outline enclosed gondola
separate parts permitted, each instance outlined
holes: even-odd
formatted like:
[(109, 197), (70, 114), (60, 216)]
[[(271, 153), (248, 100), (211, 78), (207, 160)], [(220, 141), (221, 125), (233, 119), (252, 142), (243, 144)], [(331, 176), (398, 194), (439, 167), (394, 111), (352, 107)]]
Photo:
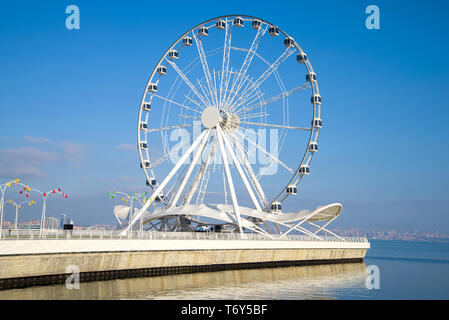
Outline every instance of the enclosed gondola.
[(280, 202), (274, 201), (276, 202), (272, 202), (270, 206), (271, 210), (271, 212), (278, 213), (282, 211), (282, 206), (281, 202)]
[(279, 36), (279, 32), (280, 32), (278, 28), (277, 27), (273, 27), (273, 26), (269, 28), (269, 35), (273, 37), (278, 36)]
[(233, 24), (234, 26), (239, 27), (239, 28), (244, 26), (244, 23), (242, 18), (238, 17), (234, 19)]
[(301, 165), (299, 169), (299, 173), (302, 175), (306, 175), (310, 174), (310, 167), (307, 165)]
[(304, 52), (300, 52), (297, 56), (297, 62), (303, 64), (308, 61), (308, 57), (307, 56)]
[(226, 22), (223, 20), (218, 20), (216, 23), (216, 28), (220, 30), (222, 30), (226, 28)]
[(288, 187), (287, 185), (286, 191), (287, 195), (297, 195), (297, 186), (295, 185), (289, 185)]

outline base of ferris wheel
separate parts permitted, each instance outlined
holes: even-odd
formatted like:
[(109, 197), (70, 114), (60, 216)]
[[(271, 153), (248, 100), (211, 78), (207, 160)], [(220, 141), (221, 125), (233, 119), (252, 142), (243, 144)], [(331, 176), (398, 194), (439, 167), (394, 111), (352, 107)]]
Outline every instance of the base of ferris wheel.
[[(151, 212), (134, 210), (134, 216), (141, 212), (140, 219), (135, 221), (132, 230), (127, 226), (123, 227), (121, 235), (151, 241), (162, 247), (168, 246), (182, 257), (185, 252), (193, 252), (197, 255), (196, 262), (201, 261), (207, 265), (218, 265), (222, 267), (237, 268), (277, 267), (281, 266), (357, 262), (362, 262), (370, 245), (365, 237), (342, 237), (325, 228), (339, 216), (343, 208), (340, 203), (333, 203), (310, 210), (302, 210), (296, 213), (277, 213), (260, 211), (239, 205), (237, 217), (233, 205), (217, 204), (188, 205), (166, 208), (156, 208)], [(114, 208), (114, 216), (126, 218), (129, 207), (119, 205)], [(210, 259), (211, 253), (214, 259)]]

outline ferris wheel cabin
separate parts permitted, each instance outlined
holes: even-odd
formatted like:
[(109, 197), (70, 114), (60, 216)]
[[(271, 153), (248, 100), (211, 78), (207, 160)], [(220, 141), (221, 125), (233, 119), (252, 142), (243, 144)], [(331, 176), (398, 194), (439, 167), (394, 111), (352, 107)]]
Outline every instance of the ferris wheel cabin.
[(282, 206), (281, 202), (276, 202), (276, 201), (272, 203), (271, 202), (270, 208), (272, 213), (280, 213), (282, 210)]
[(146, 111), (150, 111), (151, 109), (151, 104), (147, 102), (145, 102), (142, 107), (143, 110)]
[(193, 41), (191, 37), (184, 37), (183, 40), (183, 44), (186, 46), (191, 46), (193, 45)]
[(291, 38), (288, 37), (284, 39), (284, 44), (286, 48), (290, 48), (290, 47), (294, 46), (294, 40)]
[(175, 50), (170, 50), (169, 53), (169, 59), (172, 60), (177, 60), (179, 56), (179, 53)]
[(287, 196), (288, 195), (297, 195), (297, 186), (295, 185), (289, 185), (286, 189)]
[(149, 168), (150, 166), (150, 162), (148, 161), (144, 161), (140, 163), (140, 167), (143, 168)]
[(311, 98), (311, 103), (313, 104), (317, 104), (321, 105), (321, 100), (322, 102), (321, 96), (318, 94), (314, 94)]
[(148, 186), (152, 186), (156, 185), (156, 179), (152, 177), (151, 179), (150, 177), (150, 179), (146, 181), (146, 185)]
[(141, 142), (139, 146), (140, 146), (140, 149), (147, 149), (148, 147), (147, 143), (145, 142)]
[(273, 37), (278, 36), (279, 36), (279, 29), (275, 27), (270, 27), (269, 30), (269, 35)]
[(312, 120), (312, 126), (315, 128), (322, 128), (322, 120), (320, 118), (316, 118)]
[(199, 30), (198, 34), (201, 36), (207, 36), (209, 34), (208, 29), (207, 27), (200, 27)]
[(141, 130), (145, 130), (148, 129), (148, 126), (146, 122), (141, 122), (140, 124), (140, 128)]
[(315, 82), (317, 81), (317, 77), (315, 73), (313, 72), (308, 72), (306, 75), (306, 81), (310, 83)]
[(252, 21), (252, 28), (254, 28), (256, 30), (260, 29), (262, 24), (262, 22), (260, 20), (256, 19)]
[(166, 75), (167, 73), (167, 68), (164, 66), (159, 66), (157, 69), (157, 73), (160, 75)]
[(218, 20), (216, 23), (216, 28), (220, 30), (222, 30), (226, 28), (226, 22), (223, 20)]
[(313, 153), (318, 151), (318, 144), (315, 142), (311, 142), (308, 147), (308, 151), (312, 152)]
[(154, 83), (150, 84), (149, 83), (148, 90), (149, 92), (154, 93), (158, 91), (158, 87), (157, 84), (152, 84)]
[(302, 175), (309, 175), (310, 173), (310, 167), (307, 165), (301, 165), (299, 169), (299, 173)]
[(308, 61), (307, 55), (304, 52), (300, 52), (297, 56), (297, 62), (302, 64)]
[(244, 26), (244, 23), (242, 18), (238, 17), (234, 19), (233, 24), (234, 26), (239, 27), (239, 28)]

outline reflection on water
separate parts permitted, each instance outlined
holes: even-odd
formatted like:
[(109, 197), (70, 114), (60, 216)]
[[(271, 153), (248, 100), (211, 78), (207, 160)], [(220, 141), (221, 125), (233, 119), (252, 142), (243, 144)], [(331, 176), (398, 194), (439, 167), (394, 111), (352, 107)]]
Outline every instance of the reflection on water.
[(137, 278), (81, 283), (79, 290), (69, 290), (63, 285), (44, 286), (0, 291), (0, 299), (177, 299), (319, 299), (334, 299), (344, 297), (346, 291), (366, 291), (365, 286), (366, 275), (365, 271), (366, 265), (362, 263), (354, 263), (307, 266), (241, 270), (235, 270), (141, 278)]

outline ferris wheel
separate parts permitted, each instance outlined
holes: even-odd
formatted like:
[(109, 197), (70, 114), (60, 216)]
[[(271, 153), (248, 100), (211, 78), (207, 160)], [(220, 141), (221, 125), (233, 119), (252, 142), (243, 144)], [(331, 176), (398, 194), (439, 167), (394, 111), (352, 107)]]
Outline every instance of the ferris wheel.
[(143, 95), (138, 116), (138, 148), (140, 163), (146, 178), (146, 185), (152, 189), (152, 195), (132, 220), (129, 228), (145, 214), (146, 227), (157, 230), (192, 231), (199, 226), (220, 224), (223, 229), (242, 232), (247, 231), (268, 234), (273, 233), (268, 224), (272, 222), (280, 233), (282, 228), (294, 229), (310, 235), (316, 234), (293, 224), (306, 218), (308, 222), (333, 220), (341, 211), (341, 205), (335, 204), (294, 214), (284, 213), (284, 207), (298, 203), (291, 199), (298, 196), (301, 179), (310, 174), (310, 164), (313, 156), (318, 150), (318, 136), (323, 123), (321, 117), (321, 99), (317, 78), (306, 53), (293, 38), (278, 27), (262, 19), (243, 15), (229, 15), (208, 20), (188, 30), (165, 51), (150, 76)]

